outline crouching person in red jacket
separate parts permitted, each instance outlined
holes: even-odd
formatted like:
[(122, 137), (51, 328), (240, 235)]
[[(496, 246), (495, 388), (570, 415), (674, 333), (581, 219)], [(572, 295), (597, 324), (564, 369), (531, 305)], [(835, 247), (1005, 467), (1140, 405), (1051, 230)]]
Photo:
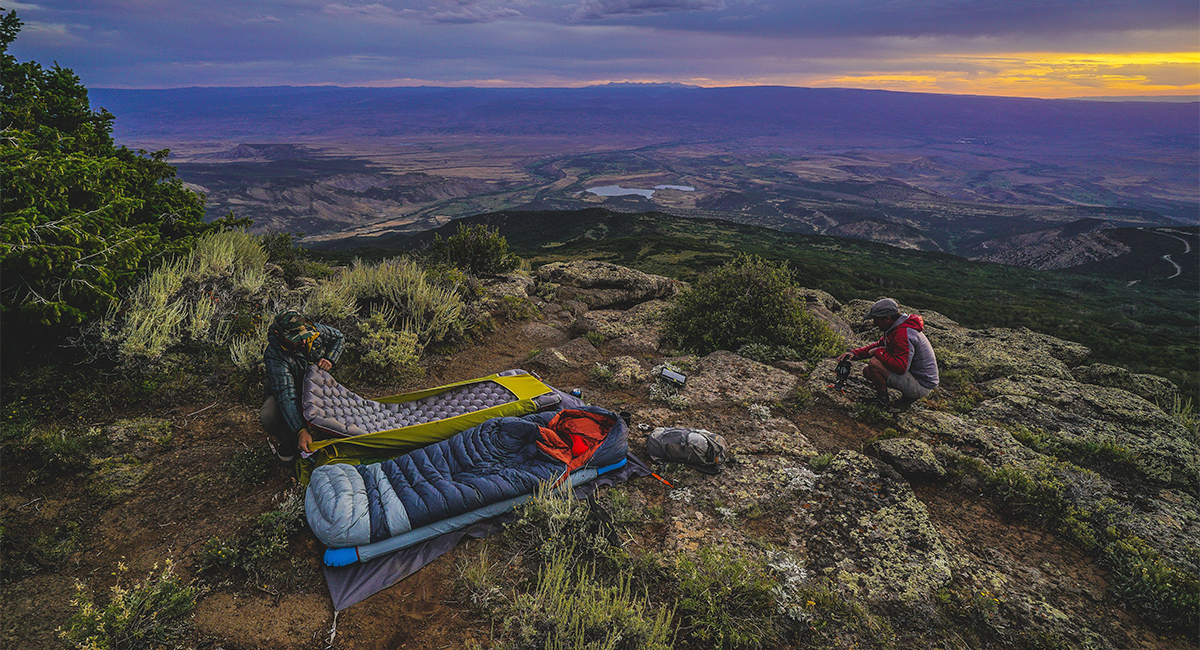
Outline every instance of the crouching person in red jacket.
[(881, 299), (873, 305), (867, 316), (884, 334), (877, 342), (840, 355), (839, 361), (849, 359), (870, 359), (862, 374), (876, 390), (877, 396), (871, 403), (884, 408), (891, 406), (888, 394), (889, 387), (900, 391), (903, 397), (896, 405), (905, 408), (925, 396), (940, 383), (936, 358), (932, 346), (923, 332), (924, 324), (920, 315), (900, 313), (897, 303), (891, 299)]

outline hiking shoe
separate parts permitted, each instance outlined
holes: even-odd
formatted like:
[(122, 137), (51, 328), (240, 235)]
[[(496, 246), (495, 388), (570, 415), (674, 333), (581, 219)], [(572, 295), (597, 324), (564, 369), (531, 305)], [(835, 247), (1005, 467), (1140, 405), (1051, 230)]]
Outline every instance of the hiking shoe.
[(274, 441), (268, 438), (267, 442), (272, 453), (281, 464), (289, 464), (295, 461), (297, 453), (297, 448), (285, 449)]
[(868, 405), (877, 407), (881, 409), (886, 409), (890, 408), (891, 404), (888, 396), (885, 394), (883, 395), (879, 395), (867, 401), (866, 404)]
[(895, 408), (901, 411), (905, 411), (914, 404), (918, 400), (915, 398), (905, 396), (895, 402), (894, 405)]

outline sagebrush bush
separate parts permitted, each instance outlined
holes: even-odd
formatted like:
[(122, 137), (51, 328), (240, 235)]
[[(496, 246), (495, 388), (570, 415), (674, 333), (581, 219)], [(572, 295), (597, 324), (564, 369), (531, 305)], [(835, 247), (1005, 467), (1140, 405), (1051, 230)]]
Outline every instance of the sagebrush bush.
[(677, 606), (683, 624), (688, 627), (693, 638), (712, 648), (749, 648), (772, 647), (780, 632), (776, 608), (777, 583), (764, 562), (750, 557), (732, 548), (716, 549), (705, 547), (693, 558), (683, 557), (677, 564), (680, 597)]
[(413, 333), (422, 347), (462, 335), (463, 300), (455, 290), (435, 283), (421, 266), (410, 260), (394, 258), (372, 265), (357, 261), (342, 274), (319, 283), (303, 311), (316, 321), (329, 322), (346, 330), (352, 320), (379, 309), (388, 316), (394, 329)]
[(376, 381), (401, 380), (407, 382), (421, 379), (425, 370), (418, 365), (422, 350), (415, 334), (408, 331), (398, 331), (391, 326), (395, 318), (381, 309), (373, 312), (371, 316), (356, 325), (356, 342), (352, 354), (357, 356), (355, 374), (369, 376)]
[[(146, 579), (127, 588), (121, 586), (120, 581), (112, 587), (110, 600), (102, 606), (94, 602), (81, 583), (77, 585), (78, 593), (71, 603), (77, 610), (60, 635), (79, 650), (139, 650), (144, 648), (159, 647), (181, 636), (189, 624), (184, 618), (194, 609), (199, 589), (190, 583), (182, 583), (174, 573), (172, 564), (168, 562), (165, 569), (158, 575), (151, 574)], [(120, 578), (128, 570), (120, 564), (118, 570)]]
[(772, 263), (757, 257), (742, 255), (702, 277), (677, 297), (665, 316), (667, 334), (681, 346), (703, 355), (719, 349), (735, 351), (747, 345), (764, 346), (750, 349), (755, 351), (770, 350), (769, 355), (797, 354), (810, 361), (832, 355), (844, 349), (844, 342), (824, 324), (807, 312), (804, 299), (786, 266)]
[(494, 275), (511, 271), (521, 266), (521, 259), (516, 255), (509, 252), (506, 238), (499, 234), (498, 229), (484, 224), (465, 225), (460, 223), (455, 233), (444, 239), (439, 235), (435, 235), (434, 246), (434, 257), (439, 261), (446, 262), (477, 276)]
[(225, 346), (234, 335), (234, 320), (246, 310), (262, 312), (272, 296), (261, 295), (267, 287), (268, 278), (264, 268), (268, 258), (257, 237), (240, 230), (203, 234), (189, 253), (158, 267), (136, 286), (123, 308), (111, 310), (100, 325), (101, 340), (114, 347), (121, 360), (158, 359), (169, 349), (188, 340)]
[(615, 648), (636, 648), (644, 650), (667, 650), (672, 647), (674, 632), (672, 625), (673, 613), (669, 608), (652, 608), (645, 594), (635, 594), (627, 577), (619, 575), (614, 585), (605, 585), (596, 580), (593, 569), (575, 564), (568, 554), (551, 557), (539, 573), (537, 588), (533, 593), (517, 595), (510, 609), (512, 617), (505, 621), (508, 628), (515, 630), (520, 647), (556, 648), (578, 650), (607, 650)]

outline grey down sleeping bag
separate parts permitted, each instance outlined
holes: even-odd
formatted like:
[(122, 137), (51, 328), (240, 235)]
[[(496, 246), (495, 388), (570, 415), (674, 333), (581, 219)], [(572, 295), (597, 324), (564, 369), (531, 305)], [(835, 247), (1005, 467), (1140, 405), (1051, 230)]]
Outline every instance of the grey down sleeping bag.
[[(553, 412), (514, 417), (494, 418), (452, 437), (388, 461), (366, 465), (330, 464), (314, 469), (305, 499), (308, 524), (319, 539), (330, 548), (359, 546), (383, 540), (511, 498), (532, 493), (540, 483), (557, 481), (568, 465), (538, 448), (542, 429), (558, 414)], [(627, 428), (617, 415), (594, 406), (578, 409), (612, 421), (606, 435), (579, 469), (605, 467), (623, 461), (627, 452)]]

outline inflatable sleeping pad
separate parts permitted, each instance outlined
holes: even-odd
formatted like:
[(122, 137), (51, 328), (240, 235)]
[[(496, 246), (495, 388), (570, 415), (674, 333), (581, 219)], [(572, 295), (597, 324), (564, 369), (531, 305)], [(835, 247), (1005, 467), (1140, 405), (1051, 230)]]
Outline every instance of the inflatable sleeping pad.
[(415, 392), (370, 400), (360, 397), (340, 384), (327, 372), (312, 365), (304, 380), (301, 398), (302, 412), (309, 429), (317, 439), (312, 445), (313, 455), (296, 466), (300, 480), (306, 484), (313, 469), (333, 462), (354, 464), (392, 458), (412, 449), (440, 441), (494, 417), (518, 416), (559, 407), (569, 397), (547, 385), (524, 370), (511, 370), (489, 376)]
[[(521, 417), (494, 418), (452, 437), (388, 461), (363, 465), (331, 464), (314, 469), (306, 495), (307, 522), (318, 538), (331, 549), (326, 555), (327, 565), (336, 566), (374, 557), (499, 514), (531, 496), (540, 484), (568, 483), (575, 486), (623, 465), (628, 450), (626, 425), (617, 415), (600, 408), (586, 406), (557, 413), (536, 413)], [(570, 426), (562, 426), (570, 418), (594, 421), (589, 440), (580, 442)]]

